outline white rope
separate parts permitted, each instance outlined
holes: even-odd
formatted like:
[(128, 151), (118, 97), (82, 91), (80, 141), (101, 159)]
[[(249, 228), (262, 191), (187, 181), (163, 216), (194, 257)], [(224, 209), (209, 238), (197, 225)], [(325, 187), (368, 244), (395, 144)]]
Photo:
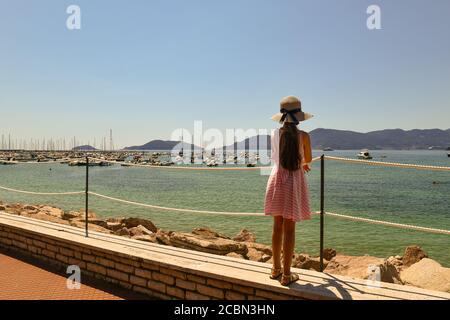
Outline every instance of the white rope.
[(390, 162), (376, 161), (357, 159), (329, 156), (325, 156), (326, 159), (338, 161), (348, 162), (361, 164), (365, 164), (379, 166), (384, 166), (395, 167), (408, 168), (424, 170), (450, 171), (450, 167), (443, 166), (421, 165), (414, 164), (398, 163)]
[(136, 202), (112, 197), (100, 194), (93, 192), (87, 192), (90, 194), (102, 198), (118, 202), (144, 207), (169, 211), (185, 212), (192, 213), (212, 214), (221, 215), (229, 215), (252, 216), (264, 216), (263, 213), (239, 212), (229, 212), (213, 211), (197, 210), (193, 209), (173, 208), (153, 205)]
[[(442, 229), (438, 229), (418, 226), (411, 225), (398, 223), (388, 222), (384, 221), (365, 218), (345, 215), (330, 212), (326, 212), (324, 216), (330, 216), (342, 219), (373, 224), (388, 226), (397, 228), (413, 230), (431, 233), (450, 235), (450, 231)], [(316, 212), (319, 213), (321, 212)]]
[[(207, 214), (224, 215), (256, 216), (264, 216), (264, 213), (238, 212), (207, 211), (203, 210), (176, 208), (165, 207), (147, 204), (131, 201), (116, 198), (100, 194), (93, 192), (89, 192), (89, 194), (102, 198), (123, 203), (135, 205), (149, 208), (170, 211)], [(357, 217), (338, 214), (329, 212), (325, 212), (327, 216), (332, 216), (338, 218), (356, 221), (382, 225), (399, 228), (420, 231), (424, 232), (450, 235), (450, 231), (446, 230), (410, 225), (383, 221)]]
[[(201, 166), (203, 167), (185, 166), (165, 166), (151, 165), (137, 164), (125, 162), (120, 162), (108, 160), (97, 158), (89, 158), (90, 160), (107, 162), (114, 164), (118, 164), (126, 166), (142, 167), (149, 168), (169, 169), (190, 170), (226, 170), (230, 171), (234, 170), (247, 171), (255, 170), (268, 169), (272, 166), (267, 166), (245, 167), (207, 167)], [(312, 159), (311, 163), (316, 161), (320, 159), (320, 156)]]
[(12, 192), (27, 194), (38, 195), (74, 195), (86, 193), (84, 191), (72, 192), (68, 192), (52, 193), (36, 192), (20, 190), (0, 186), (0, 190), (1, 189)]

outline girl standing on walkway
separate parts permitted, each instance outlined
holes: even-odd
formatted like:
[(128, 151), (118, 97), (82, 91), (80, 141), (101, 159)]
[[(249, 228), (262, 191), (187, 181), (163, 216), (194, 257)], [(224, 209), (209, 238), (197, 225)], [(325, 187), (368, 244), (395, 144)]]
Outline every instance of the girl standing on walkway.
[[(270, 278), (275, 280), (281, 276), (281, 285), (287, 285), (299, 279), (298, 275), (290, 272), (295, 243), (295, 222), (310, 219), (309, 197), (306, 178), (304, 173), (310, 171), (309, 163), (313, 160), (309, 134), (296, 128), (300, 121), (305, 121), (313, 116), (302, 111), (300, 100), (292, 95), (282, 99), (280, 106), (280, 112), (271, 118), (283, 125), (272, 133), (271, 143), (273, 168), (267, 184), (265, 200), (265, 215), (272, 215), (274, 220), (272, 236), (273, 265)], [(281, 263), (281, 250), (283, 254), (283, 267)]]

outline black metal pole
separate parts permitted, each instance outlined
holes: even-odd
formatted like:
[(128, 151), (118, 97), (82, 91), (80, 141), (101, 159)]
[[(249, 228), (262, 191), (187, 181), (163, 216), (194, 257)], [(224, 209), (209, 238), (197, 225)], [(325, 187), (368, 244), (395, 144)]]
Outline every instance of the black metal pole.
[(86, 156), (86, 176), (85, 195), (85, 236), (88, 237), (88, 220), (89, 198), (88, 199), (89, 191), (89, 158), (90, 157)]
[(320, 182), (320, 271), (323, 272), (323, 264), (324, 236), (324, 185), (324, 155), (322, 155), (320, 159), (321, 163)]

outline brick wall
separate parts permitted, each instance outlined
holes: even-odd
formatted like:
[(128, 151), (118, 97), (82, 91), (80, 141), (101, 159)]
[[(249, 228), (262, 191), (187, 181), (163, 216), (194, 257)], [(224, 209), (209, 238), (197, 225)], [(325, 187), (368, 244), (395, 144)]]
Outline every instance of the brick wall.
[(273, 299), (291, 299), (296, 297), (277, 292), (260, 288), (244, 285), (235, 279), (224, 280), (213, 277), (210, 273), (202, 275), (198, 272), (194, 273), (182, 268), (172, 268), (155, 261), (132, 255), (125, 255), (121, 252), (117, 252), (54, 236), (0, 223), (0, 247), (7, 250), (11, 250), (31, 256), (49, 265), (65, 269), (69, 265), (78, 265), (82, 271), (82, 275), (98, 279), (159, 299)]

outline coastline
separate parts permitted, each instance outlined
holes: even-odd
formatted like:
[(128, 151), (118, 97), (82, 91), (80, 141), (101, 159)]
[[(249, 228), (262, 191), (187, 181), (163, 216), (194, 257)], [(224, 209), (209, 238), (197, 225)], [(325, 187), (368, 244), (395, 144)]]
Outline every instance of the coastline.
[[(254, 233), (244, 228), (236, 235), (232, 237), (219, 233), (209, 228), (203, 227), (194, 228), (191, 232), (182, 232), (160, 229), (151, 220), (133, 217), (121, 218), (98, 218), (96, 214), (90, 211), (88, 217), (90, 230), (118, 235), (143, 241), (232, 257), (248, 260), (268, 263), (272, 263), (272, 251), (270, 246), (258, 243)], [(324, 272), (337, 275), (343, 275), (361, 279), (372, 279), (376, 274), (369, 275), (371, 269), (378, 274), (382, 282), (393, 283), (446, 292), (450, 292), (450, 268), (443, 267), (437, 262), (429, 258), (427, 253), (415, 244), (406, 248), (403, 256), (396, 255), (385, 258), (370, 256), (352, 256), (343, 254), (331, 248), (324, 249)], [(0, 200), (0, 210), (8, 213), (81, 228), (85, 228), (84, 211), (65, 211), (56, 207), (45, 205), (32, 205), (20, 203), (5, 203)], [(305, 253), (295, 252), (293, 259), (292, 266), (298, 268), (318, 271), (320, 263), (318, 257)]]

